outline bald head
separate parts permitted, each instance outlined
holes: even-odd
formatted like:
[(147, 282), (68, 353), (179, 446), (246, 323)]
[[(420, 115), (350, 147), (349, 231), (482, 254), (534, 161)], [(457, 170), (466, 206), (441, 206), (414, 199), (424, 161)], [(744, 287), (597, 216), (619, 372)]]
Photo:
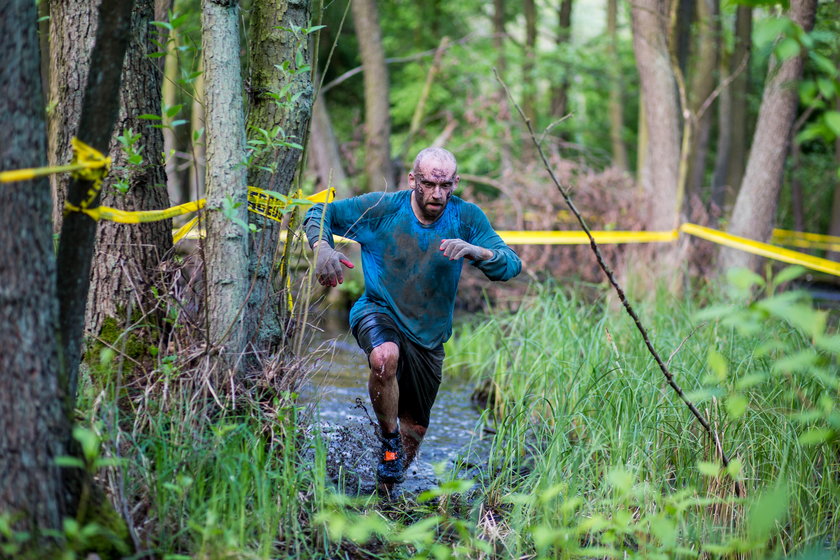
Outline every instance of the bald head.
[(421, 169), (440, 168), (451, 169), (452, 174), (457, 173), (457, 164), (455, 156), (446, 149), (437, 147), (431, 147), (421, 150), (416, 156), (413, 167), (414, 172), (422, 172)]

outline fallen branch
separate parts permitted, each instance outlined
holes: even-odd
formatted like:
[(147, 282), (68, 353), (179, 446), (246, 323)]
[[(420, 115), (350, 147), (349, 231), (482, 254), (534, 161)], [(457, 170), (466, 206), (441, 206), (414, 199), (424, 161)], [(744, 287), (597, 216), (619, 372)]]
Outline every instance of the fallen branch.
[[(513, 98), (506, 84), (494, 69), (494, 74), (526, 125), (531, 139), (536, 147), (544, 166), (567, 205), (576, 218), (589, 239), (591, 248), (595, 255), (598, 263), (616, 292), (625, 309), (633, 320), (644, 341), (647, 348), (665, 377), (668, 383), (686, 405), (697, 420), (709, 435), (714, 443), (724, 467), (729, 466), (729, 459), (724, 451), (718, 435), (707, 420), (687, 397), (682, 389), (676, 382), (668, 367), (652, 344), (646, 330), (635, 311), (627, 299), (612, 270), (605, 262), (599, 248), (592, 234), (583, 217), (576, 207), (567, 191), (561, 184), (552, 169), (542, 149), (541, 143), (537, 139), (530, 121), (526, 116), (519, 105)], [(743, 494), (740, 482), (735, 480), (735, 493), (740, 498)]]

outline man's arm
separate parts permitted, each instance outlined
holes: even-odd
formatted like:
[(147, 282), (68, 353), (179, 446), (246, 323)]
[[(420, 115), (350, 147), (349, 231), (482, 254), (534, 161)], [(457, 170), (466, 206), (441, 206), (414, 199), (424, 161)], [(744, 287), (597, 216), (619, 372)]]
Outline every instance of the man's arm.
[(521, 270), (521, 261), (516, 253), (508, 246), (504, 242), (493, 229), (483, 211), (477, 205), (466, 203), (463, 216), (466, 228), (466, 242), (482, 250), (480, 256), (485, 258), (472, 258), (472, 264), (482, 271), (488, 279), (498, 281), (506, 281), (518, 275)]
[(315, 274), (318, 281), (321, 285), (333, 287), (344, 282), (342, 265), (348, 268), (354, 268), (352, 262), (342, 253), (334, 249), (334, 244), (332, 230), (334, 225), (341, 223), (341, 207), (336, 213), (332, 204), (329, 208), (323, 204), (319, 204), (312, 207), (307, 213), (304, 220), (304, 227), (309, 243), (315, 254)]

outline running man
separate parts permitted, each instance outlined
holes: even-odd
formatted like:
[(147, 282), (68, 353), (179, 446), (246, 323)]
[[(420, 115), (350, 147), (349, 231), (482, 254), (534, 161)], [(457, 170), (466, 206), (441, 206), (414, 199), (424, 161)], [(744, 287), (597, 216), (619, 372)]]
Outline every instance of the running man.
[(304, 224), (309, 243), (315, 252), (315, 274), (322, 285), (334, 287), (343, 282), (343, 267), (354, 267), (347, 257), (334, 249), (333, 233), (354, 240), (361, 244), (365, 291), (350, 311), (350, 326), (359, 346), (366, 352), (371, 371), (368, 382), (369, 395), (383, 434), (377, 474), (380, 483), (403, 482), (405, 469), (412, 463), (430, 422), (430, 414), (440, 383), (444, 355), (443, 344), (451, 335), (455, 298), (464, 259), (480, 270), (491, 280), (506, 281), (521, 271), (521, 261), (493, 230), (481, 208), (452, 195), (459, 183), (456, 158), (443, 148), (426, 148), (419, 153), (408, 176), (410, 190), (387, 193), (370, 193), (329, 204), (324, 216), (324, 204), (316, 205), (307, 212)]

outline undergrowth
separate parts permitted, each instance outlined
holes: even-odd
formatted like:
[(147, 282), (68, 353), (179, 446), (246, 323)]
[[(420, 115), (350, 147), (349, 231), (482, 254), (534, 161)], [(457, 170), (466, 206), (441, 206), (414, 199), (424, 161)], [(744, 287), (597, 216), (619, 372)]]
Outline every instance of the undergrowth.
[[(733, 293), (700, 310), (692, 298), (677, 300), (663, 292), (639, 307), (639, 314), (682, 387), (715, 428), (732, 462), (724, 469), (709, 438), (667, 385), (631, 322), (606, 293), (594, 302), (577, 298), (575, 289), (536, 284), (515, 312), (489, 313), (459, 326), (447, 347), (447, 375), (469, 375), (476, 385), (475, 402), (484, 408), (479, 432), (492, 438), (491, 454), (476, 476), (458, 461), (439, 470), (439, 488), (389, 501), (373, 496), (346, 497), (327, 477), (327, 446), (310, 432), (290, 383), (282, 390), (260, 381), (236, 394), (208, 394), (177, 357), (160, 356), (144, 391), (125, 392), (117, 375), (87, 377), (80, 400), (80, 410), (102, 443), (103, 467), (97, 476), (129, 523), (139, 558), (499, 558), (760, 558), (787, 555), (816, 558), (838, 553), (840, 503), (838, 381), (839, 336), (826, 311), (816, 310), (804, 293), (777, 290), (794, 272), (768, 282), (743, 271), (733, 276)], [(735, 496), (734, 480), (741, 481), (747, 495)]]

